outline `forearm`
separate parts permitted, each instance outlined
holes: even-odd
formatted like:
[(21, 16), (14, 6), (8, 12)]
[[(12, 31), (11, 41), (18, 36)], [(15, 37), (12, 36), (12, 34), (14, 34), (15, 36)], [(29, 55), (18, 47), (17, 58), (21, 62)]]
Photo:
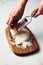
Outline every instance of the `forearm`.
[(19, 2), (22, 6), (26, 6), (26, 4), (28, 0), (19, 0)]

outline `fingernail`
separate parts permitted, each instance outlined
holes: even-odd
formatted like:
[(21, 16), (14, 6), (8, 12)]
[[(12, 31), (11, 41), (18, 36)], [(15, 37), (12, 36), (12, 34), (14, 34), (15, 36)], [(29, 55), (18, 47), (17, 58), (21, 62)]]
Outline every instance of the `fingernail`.
[(13, 23), (11, 26), (10, 24), (10, 28), (13, 29), (14, 27)]
[(5, 23), (8, 24), (8, 22)]
[(32, 13), (31, 16), (34, 17), (34, 13)]

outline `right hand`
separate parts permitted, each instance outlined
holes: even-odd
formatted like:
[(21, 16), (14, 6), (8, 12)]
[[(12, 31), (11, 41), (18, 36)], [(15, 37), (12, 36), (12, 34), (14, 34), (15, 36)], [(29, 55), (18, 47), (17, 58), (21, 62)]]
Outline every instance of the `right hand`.
[(34, 9), (32, 13), (33, 17), (37, 17), (42, 14), (43, 16), (43, 0), (38, 6), (38, 7)]

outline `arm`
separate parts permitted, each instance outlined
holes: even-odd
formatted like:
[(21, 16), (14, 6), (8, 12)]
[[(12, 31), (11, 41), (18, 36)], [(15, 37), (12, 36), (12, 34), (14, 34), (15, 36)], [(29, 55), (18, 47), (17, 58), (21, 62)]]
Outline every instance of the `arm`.
[(19, 0), (18, 3), (11, 13), (10, 13), (7, 23), (9, 27), (10, 28), (14, 28), (12, 27), (17, 26), (17, 23), (21, 18), (24, 12), (25, 7), (28, 0)]
[(33, 17), (37, 17), (42, 14), (43, 16), (43, 0), (33, 11), (32, 13)]

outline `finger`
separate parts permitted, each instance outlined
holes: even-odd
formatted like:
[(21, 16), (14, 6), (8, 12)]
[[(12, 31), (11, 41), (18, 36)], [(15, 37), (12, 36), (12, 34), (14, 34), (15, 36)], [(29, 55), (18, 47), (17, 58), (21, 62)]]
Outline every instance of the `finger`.
[(11, 27), (10, 26), (10, 22), (11, 18), (9, 17), (6, 23), (7, 24), (10, 29)]
[(8, 18), (6, 24), (8, 25), (10, 18)]
[(9, 26), (12, 22), (12, 16), (9, 20), (8, 24)]
[(35, 15), (34, 17), (38, 17), (40, 14), (40, 10), (38, 10), (38, 11)]
[(36, 8), (36, 10), (35, 8), (33, 12), (32, 13), (33, 18), (34, 17), (38, 10), (38, 8)]
[(12, 15), (12, 11), (9, 15), (8, 19), (6, 24), (8, 25), (11, 17)]
[(13, 17), (11, 18), (10, 18), (8, 26), (13, 29), (15, 25), (16, 28), (17, 24), (17, 22)]
[(9, 28), (11, 28), (12, 18), (9, 18), (9, 20), (7, 22)]

